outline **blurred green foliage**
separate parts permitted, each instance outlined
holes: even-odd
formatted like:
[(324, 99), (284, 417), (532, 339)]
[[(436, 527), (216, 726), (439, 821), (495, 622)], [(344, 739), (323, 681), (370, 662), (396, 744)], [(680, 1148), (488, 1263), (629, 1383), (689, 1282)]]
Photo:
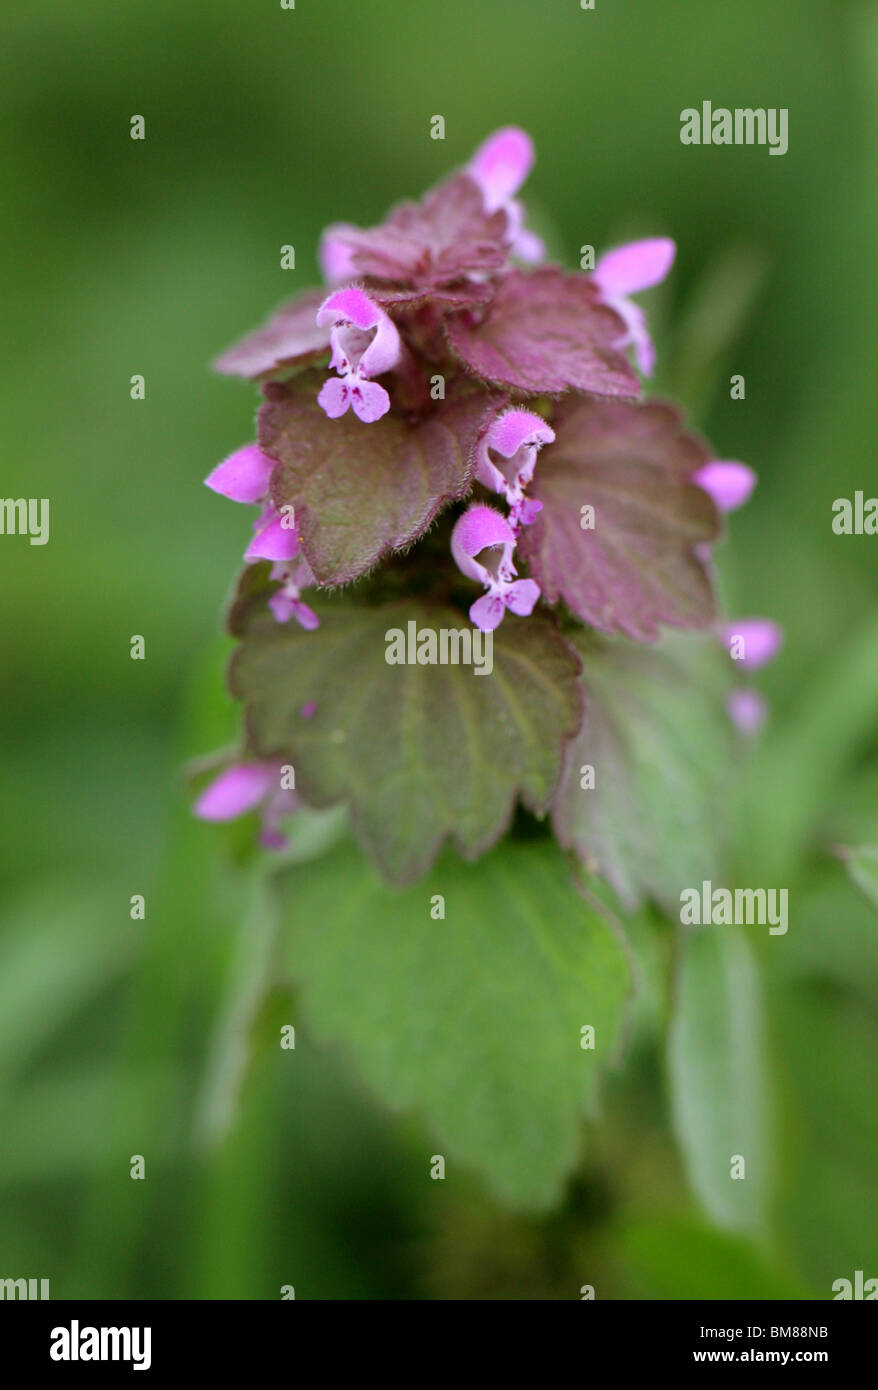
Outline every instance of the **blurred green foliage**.
[[(875, 490), (873, 407), (878, 350), (873, 249), (878, 220), (878, 16), (867, 0), (740, 0), (732, 5), (599, 0), (592, 13), (570, 0), (410, 5), (397, 0), (299, 0), (296, 9), (226, 0), (156, 0), (147, 7), (86, 2), (9, 10), (0, 68), (4, 339), (2, 494), (51, 499), (51, 542), (0, 541), (3, 881), (0, 1014), (0, 1276), (49, 1276), (54, 1296), (272, 1298), (291, 1282), (298, 1297), (575, 1297), (586, 1282), (605, 1297), (819, 1296), (857, 1267), (878, 1274), (876, 915), (832, 850), (878, 843), (878, 644), (874, 616), (878, 540), (831, 533), (832, 499)], [(539, 156), (526, 196), (555, 256), (576, 265), (581, 245), (659, 233), (678, 240), (677, 270), (651, 303), (661, 366), (657, 387), (680, 395), (721, 456), (751, 462), (761, 485), (719, 558), (729, 611), (773, 615), (787, 629), (785, 652), (763, 679), (773, 713), (739, 788), (738, 878), (790, 887), (792, 925), (788, 937), (753, 940), (773, 1062), (765, 1080), (780, 1141), (768, 1212), (752, 1237), (722, 1231), (697, 1204), (671, 1135), (666, 1063), (650, 1027), (636, 1026), (625, 1068), (613, 1076), (566, 1204), (547, 1219), (509, 1215), (459, 1172), (438, 1184), (426, 1176), (434, 1142), (415, 1117), (393, 1118), (362, 1088), (344, 1055), (298, 1031), (295, 1053), (259, 1045), (299, 1008), (273, 973), (271, 932), (239, 837), (191, 821), (181, 764), (235, 739), (235, 715), (222, 693), (219, 615), (247, 522), (200, 483), (216, 460), (251, 436), (254, 391), (210, 375), (208, 360), (288, 293), (313, 281), (318, 230), (334, 218), (369, 223), (461, 161), (490, 129), (513, 121), (533, 131)], [(682, 147), (678, 112), (709, 96), (715, 104), (790, 108), (790, 150)], [(654, 931), (644, 1010), (660, 1022), (668, 963)], [(745, 373), (746, 401), (728, 398), (731, 373)], [(130, 1181), (130, 1155), (146, 1156), (147, 1181)], [(296, 245), (296, 272), (279, 269), (282, 244)], [(146, 401), (129, 399), (131, 374), (146, 376)], [(131, 635), (146, 636), (146, 661), (129, 660)], [(446, 141), (428, 139), (433, 113), (447, 119)], [(129, 919), (133, 893), (146, 894), (146, 920)], [(131, 115), (146, 116), (146, 140), (129, 139)]]

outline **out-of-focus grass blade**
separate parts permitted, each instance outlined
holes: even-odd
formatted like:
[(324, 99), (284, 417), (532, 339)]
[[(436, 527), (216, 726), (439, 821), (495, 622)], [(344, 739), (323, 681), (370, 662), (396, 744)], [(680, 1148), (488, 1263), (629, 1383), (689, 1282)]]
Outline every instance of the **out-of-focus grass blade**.
[(125, 888), (96, 890), (88, 885), (73, 880), (27, 897), (0, 921), (0, 936), (4, 940), (2, 969), (0, 973), (0, 1086), (6, 1086), (20, 1071), (79, 1010), (125, 972), (138, 945), (140, 922), (130, 920)]
[[(757, 1232), (762, 1224), (769, 1187), (769, 1141), (762, 1012), (758, 976), (749, 943), (736, 928), (711, 926), (689, 931), (682, 937), (675, 1014), (668, 1043), (672, 1108), (675, 1127), (693, 1187), (709, 1216), (721, 1227)], [(732, 1178), (733, 1157), (743, 1158), (745, 1176)]]
[(5, 1105), (3, 1142), (0, 1151), (0, 1183), (30, 1183), (99, 1173), (104, 1195), (115, 1190), (125, 1198), (145, 1184), (131, 1182), (130, 1158), (137, 1153), (146, 1157), (148, 1178), (153, 1162), (167, 1157), (167, 1135), (145, 1148), (142, 1112), (149, 1102), (165, 1092), (172, 1077), (161, 1069), (143, 1069), (137, 1072), (122, 1071), (113, 1063), (100, 1069), (93, 1063), (65, 1074), (59, 1071), (46, 1080), (31, 1083), (23, 1094)]
[(750, 767), (742, 787), (740, 831), (741, 859), (750, 881), (787, 884), (795, 874), (797, 857), (806, 853), (821, 816), (830, 806), (835, 788), (849, 772), (859, 750), (874, 735), (878, 705), (878, 620), (873, 619), (843, 652), (827, 660), (822, 671), (773, 738), (765, 742)]
[(703, 418), (721, 384), (727, 385), (727, 381), (720, 369), (725, 356), (735, 344), (752, 311), (764, 281), (767, 267), (765, 255), (757, 247), (734, 245), (725, 249), (701, 277), (680, 319), (676, 334), (677, 347), (665, 387), (676, 397), (686, 402), (687, 409), (695, 418)]
[(857, 848), (843, 848), (840, 853), (851, 879), (874, 907), (878, 908), (878, 847), (864, 846)]

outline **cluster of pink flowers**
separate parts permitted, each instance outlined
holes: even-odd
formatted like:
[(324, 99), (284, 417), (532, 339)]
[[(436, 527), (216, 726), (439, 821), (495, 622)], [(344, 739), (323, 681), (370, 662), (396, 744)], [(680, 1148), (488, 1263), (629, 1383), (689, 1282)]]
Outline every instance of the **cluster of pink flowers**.
[[(606, 251), (590, 274), (572, 276), (544, 263), (544, 244), (529, 230), (518, 193), (534, 162), (533, 144), (525, 131), (506, 127), (484, 141), (467, 166), (417, 203), (402, 204), (376, 229), (336, 223), (323, 236), (319, 257), (327, 285), (322, 295), (309, 291), (219, 360), (219, 370), (268, 383), (283, 382), (328, 362), (328, 371), (312, 396), (330, 423), (353, 415), (365, 431), (381, 430), (386, 417), (412, 422), (428, 415), (430, 381), (449, 372), (461, 390), (483, 391), (487, 414), (472, 447), (467, 488), (478, 485), (497, 501), (474, 498), (458, 515), (450, 535), (451, 556), (461, 574), (481, 589), (468, 610), (472, 623), (485, 632), (495, 629), (507, 613), (529, 617), (542, 595), (538, 579), (521, 574), (517, 546), (526, 528), (537, 528), (544, 503), (531, 494), (542, 449), (549, 458), (557, 434), (540, 411), (542, 402), (568, 396), (635, 401), (642, 386), (627, 357), (630, 353), (642, 377), (652, 375), (656, 355), (643, 310), (631, 297), (662, 282), (674, 264), (675, 244), (665, 237), (642, 240)], [(276, 479), (281, 465), (262, 436), (225, 459), (205, 481), (221, 495), (259, 509), (243, 560), (249, 565), (268, 561), (274, 589), (267, 601), (276, 620), (314, 629), (319, 621), (302, 593), (356, 577), (336, 572), (304, 542), (294, 506), (280, 504)], [(259, 803), (276, 810), (269, 783), (277, 770), (264, 764), (245, 764), (228, 772), (201, 798), (199, 813), (213, 819)], [(719, 514), (745, 503), (756, 482), (752, 469), (736, 461), (710, 460), (688, 478), (710, 498)], [(778, 629), (763, 619), (715, 628), (719, 641), (743, 640), (742, 665), (753, 670), (771, 657), (781, 642)], [(765, 712), (755, 691), (742, 688), (729, 701), (730, 716), (746, 732), (756, 730)], [(455, 505), (462, 493), (449, 490), (440, 505)], [(693, 549), (709, 565), (709, 542)]]

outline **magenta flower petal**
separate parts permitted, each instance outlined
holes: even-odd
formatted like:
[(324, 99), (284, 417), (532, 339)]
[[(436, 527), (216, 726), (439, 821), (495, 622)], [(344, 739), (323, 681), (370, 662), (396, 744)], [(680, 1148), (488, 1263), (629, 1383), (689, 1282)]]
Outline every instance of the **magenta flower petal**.
[(369, 297), (365, 291), (357, 287), (348, 287), (332, 292), (324, 301), (317, 313), (316, 322), (320, 325), (335, 324), (348, 320), (363, 331), (375, 326), (383, 311)]
[(507, 458), (512, 457), (523, 445), (550, 443), (554, 441), (555, 435), (553, 430), (540, 416), (522, 409), (513, 409), (500, 414), (495, 420), (488, 432), (487, 439), (489, 446)]
[(294, 617), (302, 628), (309, 631), (317, 629), (320, 625), (318, 616), (301, 599), (296, 597), (282, 588), (269, 598), (269, 606), (277, 621), (283, 623)]
[(317, 397), (318, 403), (330, 419), (340, 418), (347, 410), (352, 402), (346, 378), (330, 377), (323, 385)]
[(484, 583), (492, 583), (493, 576), (486, 567), (474, 558), (488, 548), (501, 547), (500, 569), (505, 568), (509, 564), (515, 541), (514, 533), (505, 518), (492, 507), (485, 505), (474, 505), (464, 512), (455, 525), (451, 538), (451, 551), (458, 568), (468, 577)]
[(507, 520), (489, 506), (475, 504), (460, 517), (453, 530), (451, 540), (452, 556), (463, 574), (482, 583), (486, 589), (486, 594), (474, 602), (469, 611), (472, 622), (485, 632), (498, 627), (506, 608), (522, 616), (530, 615), (540, 593), (538, 585), (532, 580), (514, 580), (515, 569), (512, 558), (515, 544), (515, 533)]
[(644, 376), (651, 376), (654, 370), (656, 354), (643, 309), (631, 300), (623, 296), (614, 298), (607, 295), (605, 303), (612, 307), (625, 324), (626, 333), (616, 346), (621, 347), (633, 345), (638, 369)]
[(743, 668), (754, 670), (763, 666), (772, 660), (782, 645), (783, 635), (780, 626), (770, 619), (750, 618), (727, 624), (722, 630), (723, 641), (730, 653)]
[(508, 224), (508, 232), (511, 252), (525, 262), (535, 264), (545, 259), (546, 249), (543, 240), (524, 226), (525, 214), (520, 200), (512, 199), (505, 206)]
[(744, 504), (749, 498), (755, 486), (757, 479), (755, 472), (745, 464), (735, 461), (712, 461), (696, 472), (691, 480), (710, 495), (719, 511), (728, 512), (736, 509)]
[(504, 589), (503, 600), (506, 607), (518, 616), (529, 616), (533, 609), (540, 595), (540, 590), (536, 582), (530, 579), (515, 580)]
[[(398, 330), (389, 317), (362, 289), (350, 287), (336, 291), (326, 299), (317, 314), (318, 325), (332, 324), (331, 336), (334, 353), (347, 357), (348, 368), (368, 377), (379, 375), (395, 366), (399, 360), (401, 348)], [(374, 328), (376, 334), (369, 344), (362, 349), (356, 361), (352, 361), (342, 332), (349, 324), (364, 334)]]
[(502, 620), (505, 612), (505, 606), (502, 599), (497, 595), (486, 594), (475, 601), (469, 609), (469, 616), (474, 625), (484, 632), (496, 630)]
[(378, 383), (363, 379), (351, 379), (349, 388), (352, 408), (357, 417), (365, 423), (374, 423), (390, 410), (390, 399), (386, 390)]
[(726, 702), (727, 713), (734, 724), (745, 735), (751, 736), (758, 732), (767, 715), (767, 703), (761, 693), (748, 687), (730, 692)]
[(300, 542), (296, 528), (285, 523), (287, 519), (272, 508), (269, 513), (270, 519), (260, 525), (244, 556), (247, 562), (263, 559), (279, 562), (293, 560), (298, 553)]
[(620, 346), (633, 344), (638, 368), (644, 376), (652, 375), (655, 363), (655, 352), (644, 313), (628, 296), (657, 284), (668, 274), (675, 256), (675, 243), (668, 238), (654, 238), (628, 244), (606, 253), (597, 263), (592, 279), (598, 286), (606, 303), (623, 319), (628, 333)]
[(642, 375), (649, 377), (653, 374), (656, 357), (654, 344), (648, 329), (646, 317), (642, 309), (631, 301), (625, 299), (612, 301), (612, 305), (624, 320), (628, 329), (628, 341), (633, 345), (637, 366)]
[(208, 785), (195, 803), (194, 814), (203, 820), (222, 821), (233, 819), (256, 807), (268, 796), (278, 783), (277, 766), (273, 763), (237, 763), (229, 767)]
[(522, 128), (506, 127), (497, 131), (487, 138), (478, 149), (469, 164), (468, 171), (482, 189), (487, 212), (492, 212), (506, 204), (526, 180), (534, 161), (534, 147), (530, 136)]
[(516, 515), (520, 525), (527, 526), (533, 524), (543, 507), (543, 503), (538, 499), (525, 498), (518, 506)]
[(350, 246), (330, 228), (323, 234), (319, 251), (319, 260), (324, 278), (328, 284), (335, 284), (354, 277), (356, 273), (352, 263), (352, 251)]
[(523, 227), (516, 235), (513, 245), (514, 252), (521, 260), (533, 264), (541, 262), (546, 257), (546, 246), (542, 239), (536, 234)]
[[(523, 409), (511, 409), (497, 416), (481, 443), (477, 461), (476, 476), (483, 485), (505, 496), (515, 514), (514, 520), (522, 521), (522, 491), (532, 479), (538, 452), (542, 445), (554, 441), (554, 430), (539, 416)], [(499, 465), (492, 457), (492, 452), (501, 456), (506, 461)]]
[(315, 630), (321, 625), (318, 617), (308, 605), (299, 599), (293, 603), (293, 615), (301, 627), (305, 630), (310, 631)]
[(664, 279), (672, 267), (676, 249), (674, 241), (667, 238), (651, 238), (627, 244), (606, 253), (599, 259), (592, 276), (608, 298), (629, 295), (653, 287)]
[(299, 555), (294, 564), (274, 563), (270, 577), (274, 580), (280, 581), (281, 586), (268, 600), (270, 608), (278, 622), (285, 623), (293, 616), (305, 630), (314, 630), (320, 626), (318, 617), (301, 599), (301, 590), (315, 584), (314, 576), (304, 556)]
[(249, 444), (233, 453), (216, 467), (205, 480), (205, 484), (217, 493), (238, 502), (250, 504), (257, 502), (267, 494), (272, 472), (275, 466), (274, 461), (263, 454), (256, 444)]
[(336, 291), (326, 299), (316, 315), (318, 324), (332, 323), (330, 335), (332, 349), (331, 366), (341, 374), (325, 383), (318, 396), (318, 403), (330, 418), (339, 418), (350, 406), (361, 421), (371, 423), (381, 418), (390, 409), (390, 399), (384, 388), (368, 379), (393, 368), (400, 360), (402, 347), (398, 331), (389, 316), (359, 287), (349, 287)]

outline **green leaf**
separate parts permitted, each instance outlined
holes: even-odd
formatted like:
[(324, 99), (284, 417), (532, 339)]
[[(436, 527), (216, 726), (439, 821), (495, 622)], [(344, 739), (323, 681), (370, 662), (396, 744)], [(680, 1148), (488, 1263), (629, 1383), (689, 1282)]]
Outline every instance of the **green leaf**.
[(870, 846), (842, 850), (842, 857), (851, 879), (873, 906), (878, 907), (878, 848)]
[[(537, 814), (546, 809), (559, 774), (563, 742), (578, 729), (581, 707), (577, 657), (547, 617), (508, 618), (493, 640), (493, 673), (479, 675), (473, 665), (391, 665), (385, 660), (390, 632), (454, 631), (469, 643), (474, 631), (455, 610), (414, 601), (373, 608), (342, 600), (315, 600), (321, 628), (307, 633), (291, 624), (280, 625), (256, 605), (238, 621), (248, 634), (233, 661), (230, 676), (233, 693), (246, 700), (246, 722), (251, 749), (260, 756), (281, 755), (296, 768), (296, 787), (308, 805), (318, 808), (349, 800), (357, 834), (386, 876), (401, 883), (414, 880), (428, 868), (446, 837), (451, 837), (464, 855), (473, 859), (495, 843), (508, 824), (518, 796)], [(312, 700), (318, 708), (311, 718), (302, 719), (301, 708)]]
[(557, 439), (542, 454), (530, 492), (543, 506), (536, 522), (522, 533), (519, 550), (549, 604), (561, 598), (581, 621), (604, 632), (620, 632), (639, 640), (655, 640), (661, 623), (683, 628), (704, 628), (716, 615), (712, 586), (699, 546), (717, 539), (719, 524), (714, 504), (705, 492), (690, 481), (693, 473), (710, 459), (710, 452), (701, 440), (684, 428), (677, 408), (658, 402), (637, 405), (624, 402), (570, 397), (561, 402), (552, 420)]
[[(676, 1012), (669, 1039), (669, 1064), (674, 1124), (694, 1190), (709, 1215), (721, 1227), (758, 1231), (770, 1184), (762, 1014), (758, 976), (748, 942), (732, 927), (706, 927), (683, 934), (677, 984)], [(733, 1156), (744, 1158), (746, 1176), (731, 1178)]]
[(365, 425), (350, 412), (338, 419), (328, 419), (316, 400), (324, 376), (309, 370), (289, 382), (266, 385), (266, 401), (259, 413), (259, 446), (280, 465), (272, 474), (272, 499), (277, 507), (293, 505), (304, 552), (320, 585), (341, 585), (365, 573), (389, 552), (403, 548), (421, 536), (445, 504), (463, 496), (470, 488), (477, 442), (504, 398), (486, 393), (453, 394), (414, 425), (397, 412)]
[[(725, 788), (731, 761), (731, 727), (722, 705), (726, 665), (712, 640), (670, 633), (657, 648), (584, 636), (574, 639), (582, 656), (586, 712), (581, 731), (568, 746), (561, 781), (553, 804), (553, 823), (560, 842), (611, 883), (627, 908), (634, 908), (646, 894), (677, 916), (681, 889), (714, 876), (723, 857)], [(594, 767), (594, 787), (583, 787), (583, 768)]]
[(620, 1246), (626, 1269), (637, 1285), (636, 1296), (650, 1299), (673, 1300), (767, 1299), (806, 1299), (810, 1292), (783, 1267), (768, 1257), (749, 1239), (738, 1234), (715, 1230), (689, 1220), (662, 1215), (661, 1220), (634, 1220), (619, 1231)]
[[(387, 890), (350, 844), (318, 863), (285, 873), (279, 883), (288, 929), (286, 960), (303, 993), (305, 1012), (319, 1036), (345, 1043), (366, 1079), (394, 1109), (419, 1111), (438, 1137), (423, 1159), (426, 1182), (431, 1151), (444, 1154), (450, 1183), (458, 1181), (458, 1163), (478, 1170), (497, 1195), (512, 1205), (544, 1209), (558, 1197), (563, 1179), (577, 1160), (579, 1117), (594, 1106), (598, 1068), (612, 1059), (629, 984), (625, 955), (611, 928), (573, 889), (558, 849), (547, 839), (507, 843), (474, 867), (446, 854), (425, 881), (403, 892)], [(582, 1049), (580, 1029), (587, 1024), (595, 1027), (595, 1049)], [(445, 920), (433, 919), (437, 894), (444, 899)]]

